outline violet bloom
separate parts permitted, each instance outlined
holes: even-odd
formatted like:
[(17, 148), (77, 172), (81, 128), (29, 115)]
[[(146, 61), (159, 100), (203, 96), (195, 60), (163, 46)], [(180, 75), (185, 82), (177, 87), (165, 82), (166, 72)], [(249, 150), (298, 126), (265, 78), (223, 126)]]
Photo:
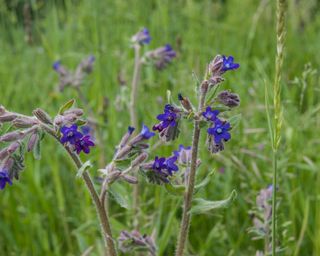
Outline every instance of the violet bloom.
[(165, 46), (161, 47), (149, 52), (146, 54), (147, 58), (148, 58), (154, 61), (154, 63), (157, 69), (161, 70), (167, 66), (172, 60), (172, 59), (176, 57), (176, 53), (173, 49), (170, 44), (166, 44)]
[(210, 106), (209, 105), (206, 109), (206, 111), (202, 113), (203, 117), (204, 117), (208, 120), (206, 121), (214, 121), (217, 117), (218, 113), (219, 115), (219, 110), (212, 110)]
[(141, 44), (141, 45), (145, 44), (149, 44), (151, 40), (151, 35), (150, 37), (149, 30), (147, 28), (143, 28), (143, 29), (138, 32), (138, 33), (133, 36), (131, 40), (132, 40), (132, 42)]
[(162, 157), (163, 158), (159, 158), (158, 156), (156, 156), (154, 161), (152, 167), (153, 170), (161, 173), (162, 171), (162, 170), (166, 169), (167, 165), (166, 167), (165, 161), (166, 163), (166, 158)]
[(227, 57), (223, 55), (222, 57), (223, 59), (223, 64), (222, 71), (224, 72), (229, 70), (233, 70), (238, 68), (241, 66), (237, 63), (234, 63), (234, 57), (232, 56)]
[(150, 131), (148, 127), (145, 125), (143, 125), (143, 127), (140, 133), (140, 134), (143, 138), (144, 139), (148, 140), (149, 139), (154, 136), (155, 136), (155, 133)]
[(176, 113), (174, 112), (174, 108), (169, 104), (167, 104), (164, 109), (164, 113), (157, 116), (158, 121), (162, 121), (158, 124), (153, 126), (153, 130), (157, 130), (160, 132), (166, 128), (170, 126), (174, 127), (175, 125), (176, 127), (177, 123), (176, 121), (178, 117)]
[(214, 140), (216, 144), (220, 144), (222, 141), (228, 141), (231, 137), (229, 131), (231, 128), (230, 123), (221, 121), (220, 119), (216, 118), (214, 122), (214, 126), (210, 128), (207, 129), (208, 133), (214, 137)]
[(3, 190), (8, 182), (9, 185), (12, 185), (12, 182), (10, 178), (7, 170), (3, 169), (1, 170), (0, 171), (0, 189)]
[(78, 155), (82, 150), (85, 154), (89, 154), (90, 152), (90, 147), (96, 146), (92, 140), (90, 135), (85, 135), (87, 136), (84, 136), (80, 139), (76, 141), (75, 145), (75, 149)]
[(52, 68), (56, 71), (58, 71), (61, 66), (61, 61), (59, 60), (57, 61), (55, 61), (52, 66)]
[(69, 127), (65, 126), (64, 125), (61, 129), (62, 136), (63, 135), (60, 141), (62, 144), (69, 143), (73, 145), (79, 140), (83, 137), (82, 133), (77, 130), (78, 128), (79, 127), (75, 124), (73, 124), (73, 125)]
[(166, 168), (167, 170), (169, 175), (172, 176), (172, 172), (175, 172), (179, 170), (178, 166), (175, 164), (178, 158), (177, 156), (173, 156), (168, 158), (167, 157), (165, 164), (166, 164)]

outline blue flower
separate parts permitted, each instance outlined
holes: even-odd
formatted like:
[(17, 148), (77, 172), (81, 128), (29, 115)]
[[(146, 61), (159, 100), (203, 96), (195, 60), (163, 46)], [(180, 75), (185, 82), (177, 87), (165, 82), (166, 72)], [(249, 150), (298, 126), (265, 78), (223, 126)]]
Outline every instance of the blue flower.
[(227, 57), (223, 55), (222, 57), (223, 59), (223, 64), (222, 71), (224, 72), (229, 70), (233, 70), (238, 68), (241, 66), (237, 63), (234, 63), (234, 57), (232, 56)]
[(146, 28), (144, 28), (141, 30), (133, 36), (131, 40), (132, 40), (133, 43), (138, 43), (142, 45), (145, 44), (149, 44), (151, 40), (151, 35), (150, 37), (149, 30)]
[(150, 132), (149, 128), (145, 125), (143, 125), (143, 127), (140, 133), (144, 139), (149, 139), (154, 136), (155, 136), (155, 133), (154, 132)]
[(219, 112), (218, 110), (212, 110), (210, 106), (209, 105), (206, 109), (206, 111), (201, 114), (209, 121), (213, 121), (218, 117), (216, 116), (220, 113)]
[(134, 132), (135, 128), (130, 126), (128, 128), (128, 132), (130, 135)]
[(177, 120), (177, 115), (174, 111), (174, 108), (169, 104), (167, 104), (164, 109), (164, 113), (157, 116), (158, 121), (162, 121), (158, 124), (153, 126), (153, 130), (157, 130), (160, 132), (169, 126), (171, 126), (173, 127), (177, 125), (176, 118)]
[(222, 122), (220, 119), (216, 118), (214, 122), (214, 126), (210, 128), (207, 129), (208, 133), (214, 137), (214, 142), (217, 144), (221, 144), (222, 140), (227, 141), (231, 138), (229, 131), (231, 128), (230, 123), (226, 122)]
[(177, 156), (174, 156), (167, 158), (165, 164), (166, 164), (166, 168), (168, 172), (168, 173), (171, 177), (173, 171), (174, 172), (175, 172), (179, 170), (178, 166), (175, 164), (178, 158)]
[(83, 134), (77, 130), (78, 128), (79, 127), (75, 124), (74, 124), (70, 127), (64, 126), (61, 128), (61, 132), (63, 135), (61, 139), (60, 140), (62, 144), (64, 144), (68, 142), (73, 145), (80, 139), (83, 137)]
[(10, 178), (7, 170), (3, 169), (1, 170), (0, 171), (0, 189), (3, 190), (8, 182), (9, 185), (12, 185), (12, 182)]
[(153, 170), (158, 172), (162, 173), (163, 170), (166, 169), (166, 163), (165, 165), (166, 159), (167, 158), (161, 157), (163, 158), (158, 158), (160, 157), (156, 156), (153, 164), (152, 167)]
[(57, 70), (59, 69), (61, 65), (61, 61), (59, 60), (57, 61), (55, 61), (52, 66), (52, 67), (55, 71), (59, 71)]
[(165, 46), (157, 48), (157, 49), (148, 53), (147, 56), (148, 57), (154, 60), (154, 63), (157, 69), (161, 70), (167, 66), (172, 60), (172, 59), (176, 57), (176, 53), (173, 49), (170, 44), (166, 44)]
[(84, 136), (75, 142), (75, 149), (78, 155), (82, 151), (87, 154), (91, 153), (90, 152), (90, 147), (95, 146), (94, 142), (92, 140), (90, 135), (85, 135), (87, 136)]

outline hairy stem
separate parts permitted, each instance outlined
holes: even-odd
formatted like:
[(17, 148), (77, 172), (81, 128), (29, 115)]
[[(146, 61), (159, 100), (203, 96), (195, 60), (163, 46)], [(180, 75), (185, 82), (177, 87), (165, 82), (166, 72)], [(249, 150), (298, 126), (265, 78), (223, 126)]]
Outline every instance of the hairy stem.
[(273, 182), (272, 205), (272, 255), (275, 256), (276, 254), (276, 240), (277, 230), (276, 219), (277, 215), (276, 211), (277, 201), (277, 180), (278, 170), (277, 166), (278, 154), (278, 149), (280, 144), (281, 134), (282, 121), (281, 98), (281, 83), (280, 85), (282, 67), (284, 55), (285, 37), (285, 10), (286, 0), (277, 0), (277, 49), (275, 67), (275, 76), (273, 88), (274, 117), (273, 138), (272, 146), (273, 148)]
[[(102, 203), (99, 198), (98, 194), (94, 187), (90, 174), (86, 171), (82, 172), (82, 177), (85, 182), (87, 188), (94, 203), (100, 222), (104, 239), (108, 249), (109, 256), (116, 256), (117, 254), (115, 248), (114, 241), (112, 237), (112, 234), (108, 215), (104, 208)], [(70, 157), (78, 170), (83, 166), (82, 162), (78, 155), (71, 151), (69, 147), (64, 147), (66, 151)], [(42, 126), (46, 132), (56, 139), (60, 143), (59, 139), (56, 135), (55, 131), (51, 128), (43, 124)]]
[[(188, 237), (188, 233), (190, 224), (191, 215), (189, 212), (191, 208), (194, 189), (198, 154), (198, 149), (200, 134), (201, 128), (200, 130), (199, 118), (195, 116), (194, 124), (192, 144), (192, 149), (191, 162), (189, 178), (188, 179), (187, 190), (184, 196), (184, 200), (183, 213), (180, 228), (179, 236), (177, 244), (176, 252), (176, 256), (183, 256), (186, 242)], [(201, 91), (198, 109), (198, 116), (201, 111), (204, 105), (205, 97), (207, 92), (207, 88), (206, 90), (201, 90)]]
[[(135, 54), (134, 71), (131, 87), (130, 109), (130, 115), (131, 125), (136, 128), (138, 127), (137, 107), (136, 105), (138, 94), (138, 86), (140, 78), (140, 73), (142, 62), (141, 64), (140, 55), (140, 45), (136, 44), (134, 47)], [(139, 186), (137, 183), (133, 188), (133, 212), (136, 217), (138, 213), (139, 203)], [(138, 216), (136, 219), (136, 223), (134, 223), (135, 228), (139, 227), (138, 226)]]

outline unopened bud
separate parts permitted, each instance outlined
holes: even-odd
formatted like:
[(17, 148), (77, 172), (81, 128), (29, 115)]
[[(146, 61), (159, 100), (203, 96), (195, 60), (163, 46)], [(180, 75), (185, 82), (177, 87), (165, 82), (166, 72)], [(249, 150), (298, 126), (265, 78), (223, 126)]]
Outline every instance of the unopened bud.
[(20, 146), (20, 142), (16, 141), (17, 142), (13, 142), (12, 145), (11, 143), (7, 149), (7, 152), (10, 154), (14, 153)]
[(7, 149), (9, 148), (5, 148), (1, 150), (0, 153), (0, 160), (4, 160), (9, 154), (8, 150)]
[(35, 115), (37, 119), (46, 124), (53, 124), (52, 121), (51, 117), (43, 110), (39, 108), (38, 108), (33, 111), (34, 117)]
[(121, 177), (121, 178), (131, 184), (136, 184), (138, 183), (138, 179), (136, 177), (128, 175), (124, 175), (122, 176)]
[(2, 115), (6, 113), (6, 108), (5, 110), (4, 106), (0, 105), (0, 115)]
[(28, 117), (17, 117), (17, 118), (13, 120), (13, 125), (18, 128), (28, 128), (33, 126), (37, 124), (38, 123), (34, 118)]
[(230, 107), (230, 108), (239, 106), (240, 102), (240, 99), (238, 95), (230, 92), (228, 91), (223, 91), (219, 93), (217, 97), (218, 101), (226, 106)]
[(0, 123), (6, 122), (10, 122), (17, 118), (17, 115), (13, 113), (5, 113), (2, 115), (0, 115)]
[(147, 159), (148, 155), (146, 152), (144, 152), (142, 153), (135, 158), (131, 163), (131, 167), (134, 168), (141, 164), (142, 163)]
[(132, 146), (127, 145), (125, 146), (117, 152), (115, 159), (120, 159), (127, 155), (131, 150), (132, 148)]
[(217, 55), (211, 62), (209, 65), (209, 71), (213, 76), (217, 75), (221, 75), (222, 74), (223, 62), (223, 57), (221, 55)]
[(134, 127), (129, 126), (128, 129), (127, 133), (123, 136), (119, 144), (120, 148), (121, 148), (126, 145), (135, 129)]
[(121, 174), (121, 171), (117, 170), (116, 170), (112, 172), (106, 177), (106, 179), (108, 184), (110, 184), (114, 182), (118, 179)]
[(224, 78), (219, 75), (215, 75), (217, 76), (213, 76), (209, 79), (210, 87), (212, 87), (224, 81)]
[(64, 112), (64, 115), (73, 114), (71, 115), (81, 116), (85, 113), (84, 112), (82, 109), (78, 108), (73, 108), (71, 109), (70, 109)]
[(193, 109), (192, 105), (189, 99), (187, 98), (182, 96), (182, 94), (178, 94), (178, 98), (180, 102), (184, 109), (186, 109), (188, 111), (192, 111)]
[(28, 152), (32, 151), (39, 140), (39, 135), (37, 131), (32, 134), (31, 135), (28, 142), (27, 146), (27, 150)]
[(200, 89), (202, 94), (206, 94), (208, 90), (209, 86), (209, 82), (206, 80), (204, 80), (201, 84)]
[(9, 142), (18, 140), (23, 138), (26, 135), (23, 132), (19, 131), (13, 131), (15, 132), (10, 132), (0, 137), (0, 142)]

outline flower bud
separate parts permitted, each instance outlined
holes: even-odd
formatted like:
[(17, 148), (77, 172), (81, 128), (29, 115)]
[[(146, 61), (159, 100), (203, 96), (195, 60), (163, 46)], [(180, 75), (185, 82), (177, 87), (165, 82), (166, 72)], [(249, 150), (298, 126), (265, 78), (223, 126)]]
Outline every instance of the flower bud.
[(189, 99), (187, 98), (182, 96), (182, 94), (178, 94), (178, 98), (180, 102), (184, 109), (186, 109), (188, 111), (192, 111), (193, 109), (192, 105)]
[(134, 127), (129, 126), (128, 129), (127, 133), (123, 136), (119, 144), (120, 149), (121, 148), (126, 145), (135, 129)]
[(37, 131), (33, 132), (35, 133), (32, 133), (29, 139), (27, 146), (27, 150), (28, 152), (32, 151), (39, 140), (39, 135)]
[(117, 170), (114, 171), (107, 175), (106, 179), (108, 184), (110, 184), (114, 182), (118, 179), (121, 174), (121, 171)]
[(70, 109), (64, 112), (64, 115), (73, 114), (71, 115), (81, 116), (85, 113), (84, 112), (82, 109), (78, 108), (73, 108), (71, 109)]
[(228, 91), (223, 91), (219, 93), (217, 97), (218, 101), (226, 106), (230, 107), (231, 108), (239, 106), (240, 102), (240, 99), (238, 95), (230, 92)]
[(132, 146), (127, 145), (125, 146), (117, 152), (116, 157), (115, 155), (115, 159), (120, 159), (127, 155), (131, 150), (132, 148)]
[(38, 122), (33, 118), (29, 117), (25, 117), (21, 116), (23, 117), (17, 117), (17, 118), (13, 120), (13, 125), (18, 128), (28, 128), (33, 126), (37, 124)]
[(131, 184), (138, 184), (138, 179), (136, 177), (129, 175), (125, 175), (121, 176), (122, 179)]
[(217, 75), (221, 75), (223, 67), (223, 57), (221, 55), (217, 55), (211, 62), (209, 65), (209, 71), (212, 75), (213, 76)]
[(39, 108), (38, 108), (33, 111), (33, 115), (36, 116), (37, 119), (46, 124), (53, 124), (52, 121), (51, 117), (43, 110)]
[(10, 154), (14, 153), (20, 146), (21, 145), (20, 142), (16, 141), (17, 142), (14, 142), (8, 146), (10, 147), (7, 148), (7, 152)]
[(135, 158), (131, 163), (131, 167), (134, 168), (141, 164), (142, 163), (147, 159), (148, 155), (146, 152), (144, 152), (142, 153)]
[(9, 142), (18, 140), (22, 139), (25, 135), (23, 132), (19, 131), (13, 131), (15, 132), (10, 132), (0, 137), (0, 142)]
[(0, 105), (0, 115), (4, 115), (2, 114), (6, 113), (6, 108), (5, 110), (4, 106)]
[(0, 160), (3, 160), (9, 155), (8, 148), (5, 148), (1, 150), (0, 153)]
[(13, 113), (5, 113), (2, 115), (0, 115), (0, 123), (9, 122), (10, 122), (17, 118), (17, 115)]

